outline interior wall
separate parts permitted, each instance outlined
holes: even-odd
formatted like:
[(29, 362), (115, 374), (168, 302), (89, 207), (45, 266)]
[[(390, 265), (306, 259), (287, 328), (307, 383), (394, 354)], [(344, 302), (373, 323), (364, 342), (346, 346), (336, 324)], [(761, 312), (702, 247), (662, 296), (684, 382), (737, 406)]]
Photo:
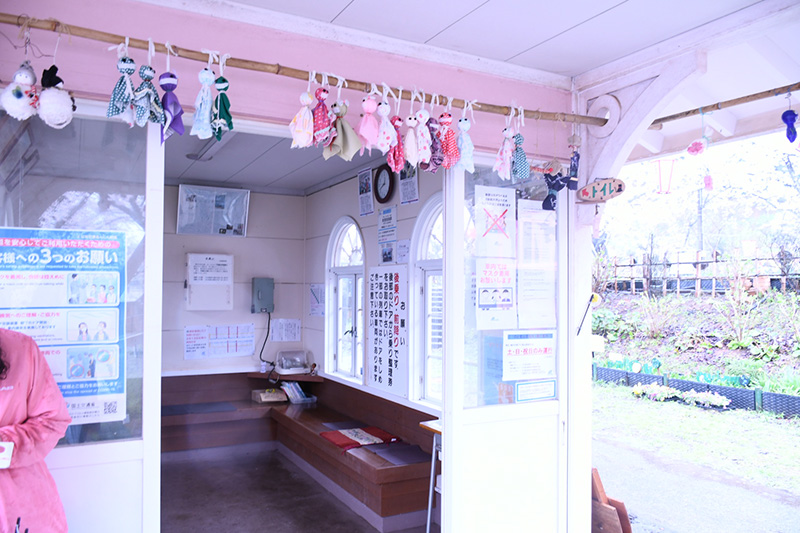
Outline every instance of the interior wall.
[[(399, 186), (395, 189), (394, 197), (386, 204), (375, 203), (375, 213), (363, 217), (359, 215), (358, 192), (358, 182), (355, 178), (307, 197), (306, 222), (306, 249), (305, 276), (308, 283), (325, 283), (325, 257), (331, 230), (338, 219), (343, 216), (350, 216), (355, 220), (361, 230), (365, 248), (365, 273), (369, 273), (369, 267), (380, 266), (380, 252), (377, 241), (377, 210), (397, 204), (398, 231), (397, 236), (398, 240), (410, 240), (412, 235), (417, 216), (428, 199), (435, 193), (442, 189), (444, 171), (440, 170), (437, 174), (431, 174), (423, 171), (419, 173), (419, 201), (411, 204), (399, 205)], [(304, 322), (304, 337), (307, 349), (314, 353), (315, 360), (324, 370), (324, 317), (309, 317), (306, 306)], [(307, 296), (304, 301), (309, 305)]]
[[(282, 196), (251, 193), (246, 237), (225, 237), (176, 234), (178, 187), (165, 187), (163, 303), (163, 318), (162, 375), (202, 374), (258, 371), (259, 366), (258, 355), (265, 336), (267, 314), (251, 314), (251, 277), (272, 277), (275, 281), (274, 301), (276, 307), (271, 319), (304, 319), (305, 293), (303, 287), (305, 199), (301, 197)], [(234, 256), (234, 309), (229, 311), (187, 311), (184, 302), (184, 285), (187, 253), (229, 254)], [(252, 322), (256, 326), (256, 354), (248, 357), (232, 357), (184, 360), (184, 330), (185, 326), (243, 324)], [(264, 351), (265, 360), (273, 361), (278, 350), (303, 349), (303, 342), (278, 342), (268, 341)]]

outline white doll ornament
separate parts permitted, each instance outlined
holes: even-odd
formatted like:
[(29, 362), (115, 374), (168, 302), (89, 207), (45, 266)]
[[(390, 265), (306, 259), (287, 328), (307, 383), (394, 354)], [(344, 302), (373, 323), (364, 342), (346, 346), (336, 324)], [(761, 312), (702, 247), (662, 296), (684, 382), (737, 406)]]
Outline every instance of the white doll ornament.
[(63, 80), (57, 75), (58, 69), (57, 65), (53, 65), (48, 69), (43, 71), (41, 82), (43, 89), (40, 95), (39, 102), (38, 117), (49, 126), (55, 129), (62, 129), (70, 123), (73, 117), (73, 114), (76, 109), (74, 98), (63, 87)]
[(380, 118), (380, 123), (378, 133), (377, 147), (383, 155), (387, 154), (391, 148), (397, 144), (397, 139), (396, 132), (393, 125), (391, 123), (389, 116), (391, 112), (391, 107), (389, 103), (384, 100), (377, 107), (377, 113)]
[(211, 87), (215, 82), (215, 73), (210, 68), (206, 67), (198, 73), (198, 78), (201, 84), (201, 88), (196, 98), (195, 105), (194, 122), (190, 134), (196, 136), (200, 139), (208, 139), (212, 137), (213, 133), (211, 125), (213, 99), (211, 91)]
[(508, 181), (511, 179), (511, 174), (512, 156), (514, 148), (513, 140), (514, 130), (512, 126), (508, 126), (502, 130), (503, 140), (500, 148), (497, 154), (493, 169), (498, 175), (501, 180)]
[(470, 118), (464, 117), (458, 120), (458, 128), (460, 132), (457, 142), (458, 148), (460, 153), (460, 157), (457, 165), (466, 171), (471, 173), (475, 173), (474, 162), (474, 144), (469, 133), (471, 126)]
[(313, 95), (307, 91), (300, 95), (300, 102), (302, 106), (290, 123), (289, 128), (293, 140), (290, 148), (304, 148), (312, 145), (314, 137), (314, 119), (312, 111), (310, 107), (314, 100)]
[(20, 67), (14, 74), (12, 82), (5, 88), (0, 96), (0, 103), (9, 116), (21, 121), (26, 120), (37, 113), (39, 98), (39, 94), (35, 86), (37, 79), (29, 61), (25, 60)]
[(430, 130), (428, 126), (428, 122), (430, 118), (430, 114), (426, 109), (421, 109), (416, 114), (417, 126), (416, 126), (418, 157), (418, 162), (421, 164), (429, 164), (431, 157), (431, 137)]

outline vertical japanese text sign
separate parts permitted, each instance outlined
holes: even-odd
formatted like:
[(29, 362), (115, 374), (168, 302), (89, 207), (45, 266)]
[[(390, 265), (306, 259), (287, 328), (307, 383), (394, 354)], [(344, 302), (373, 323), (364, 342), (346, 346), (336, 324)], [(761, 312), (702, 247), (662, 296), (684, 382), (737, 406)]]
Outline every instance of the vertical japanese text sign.
[(367, 292), (369, 305), (368, 328), (368, 349), (366, 366), (369, 385), (407, 398), (409, 365), (408, 358), (408, 278), (406, 265), (395, 265), (370, 268)]

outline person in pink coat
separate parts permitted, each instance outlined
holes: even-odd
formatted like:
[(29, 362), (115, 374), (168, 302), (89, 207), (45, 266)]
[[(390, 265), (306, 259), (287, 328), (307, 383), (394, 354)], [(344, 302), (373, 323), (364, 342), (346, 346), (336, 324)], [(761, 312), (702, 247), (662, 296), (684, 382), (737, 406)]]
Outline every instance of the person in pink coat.
[(65, 513), (54, 481), (44, 461), (45, 456), (53, 449), (71, 421), (66, 404), (46, 362), (34, 340), (23, 334), (0, 328), (0, 442), (15, 443), (9, 468), (0, 469), (0, 533), (12, 532), (20, 518), (20, 531), (27, 529), (32, 533), (61, 533), (67, 531)]

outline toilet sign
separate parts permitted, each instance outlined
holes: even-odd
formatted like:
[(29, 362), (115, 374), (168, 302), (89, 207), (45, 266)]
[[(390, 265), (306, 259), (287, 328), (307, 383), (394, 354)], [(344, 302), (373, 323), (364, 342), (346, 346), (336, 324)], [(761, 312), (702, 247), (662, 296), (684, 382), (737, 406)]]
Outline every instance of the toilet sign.
[(600, 179), (588, 184), (577, 191), (577, 200), (582, 202), (591, 203), (601, 203), (618, 196), (624, 192), (625, 188), (625, 184), (620, 179), (614, 178), (609, 178), (605, 179)]

